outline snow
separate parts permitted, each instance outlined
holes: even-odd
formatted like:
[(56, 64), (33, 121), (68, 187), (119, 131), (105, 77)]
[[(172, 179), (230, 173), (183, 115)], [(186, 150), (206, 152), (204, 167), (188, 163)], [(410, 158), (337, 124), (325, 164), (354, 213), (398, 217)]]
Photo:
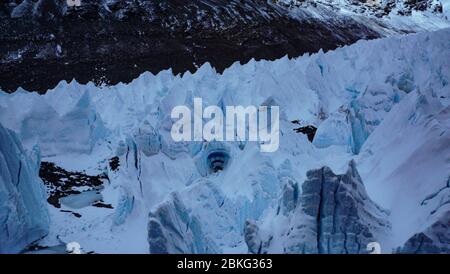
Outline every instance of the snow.
[[(422, 11), (413, 10), (410, 15), (401, 15), (397, 13), (401, 10), (404, 10), (404, 1), (400, 0), (394, 2), (396, 6), (389, 14), (384, 14), (384, 5), (376, 4), (372, 6), (368, 4), (361, 2), (355, 4), (355, 1), (337, 0), (315, 0), (313, 5), (307, 1), (300, 1), (278, 0), (277, 2), (288, 6), (288, 9), (292, 17), (297, 19), (310, 18), (327, 21), (334, 20), (342, 20), (343, 23), (350, 18), (355, 21), (364, 25), (382, 35), (390, 36), (400, 33), (432, 31), (450, 27), (450, 18), (446, 17), (449, 8), (448, 0), (443, 0), (439, 1), (443, 4), (443, 14), (435, 13), (429, 9)], [(297, 5), (288, 5), (292, 2), (297, 2)]]
[[(172, 222), (194, 220), (195, 225), (182, 235), (192, 244), (179, 249), (186, 252), (246, 252), (243, 230), (247, 219), (260, 220), (276, 208), (280, 193), (288, 180), (300, 185), (306, 180), (306, 171), (327, 166), (336, 174), (345, 174), (349, 160), (354, 159), (369, 197), (391, 213), (389, 220), (392, 226), (382, 241), (384, 251), (401, 245), (413, 234), (423, 230), (447, 210), (445, 190), (422, 206), (422, 201), (445, 186), (449, 175), (449, 153), (450, 53), (450, 28), (433, 32), (393, 37), (370, 41), (364, 41), (326, 53), (322, 52), (293, 59), (285, 57), (275, 61), (251, 61), (244, 65), (236, 63), (220, 75), (207, 63), (194, 74), (173, 75), (170, 70), (155, 74), (145, 73), (130, 83), (99, 87), (91, 83), (84, 85), (62, 82), (44, 95), (19, 91), (12, 94), (0, 93), (0, 123), (14, 131), (27, 149), (39, 146), (43, 160), (53, 162), (66, 169), (95, 175), (105, 172), (109, 179), (101, 192), (104, 202), (112, 205), (114, 209), (92, 207), (70, 208), (63, 204), (61, 210), (72, 210), (82, 215), (78, 218), (50, 206), (51, 231), (41, 244), (56, 245), (77, 240), (85, 251), (104, 253), (148, 253), (148, 214), (168, 210)], [(174, 142), (169, 134), (173, 122), (170, 117), (172, 107), (186, 105), (192, 109), (194, 97), (201, 97), (205, 106), (250, 105), (258, 106), (268, 101), (280, 106), (280, 146), (277, 152), (262, 154), (258, 142), (205, 143), (201, 142)], [(213, 173), (208, 166), (208, 155), (218, 150), (228, 157), (225, 170)], [(295, 133), (293, 119), (319, 127), (312, 144), (304, 134)], [(119, 157), (120, 168), (113, 172), (108, 165), (108, 159)], [(169, 233), (160, 217), (154, 217), (154, 225)], [(284, 224), (281, 219), (272, 229), (281, 230)], [(185, 208), (185, 212), (176, 211), (176, 204)], [(154, 233), (155, 241), (161, 240), (162, 234)], [(169, 250), (181, 244), (173, 240)]]
[[(424, 230), (450, 209), (449, 205), (445, 205), (445, 196), (450, 190), (445, 188), (450, 175), (450, 131), (448, 131), (450, 124), (450, 108), (442, 105), (437, 98), (415, 91), (410, 94), (398, 105), (393, 109), (378, 128), (368, 139), (359, 158), (359, 166), (364, 172), (365, 182), (369, 192), (378, 204), (391, 209), (390, 219), (393, 226), (393, 237), (388, 244), (392, 247), (399, 246), (415, 233)], [(431, 199), (426, 199), (444, 188), (443, 192)]]
[(96, 201), (98, 201), (102, 199), (102, 195), (98, 193), (96, 192), (98, 191), (85, 191), (78, 194), (74, 194), (61, 198), (60, 201), (62, 204), (72, 209), (79, 209), (88, 206), (92, 204)]
[(443, 12), (444, 14), (447, 18), (447, 20), (450, 20), (450, 1), (448, 0), (441, 0), (441, 2), (443, 6)]

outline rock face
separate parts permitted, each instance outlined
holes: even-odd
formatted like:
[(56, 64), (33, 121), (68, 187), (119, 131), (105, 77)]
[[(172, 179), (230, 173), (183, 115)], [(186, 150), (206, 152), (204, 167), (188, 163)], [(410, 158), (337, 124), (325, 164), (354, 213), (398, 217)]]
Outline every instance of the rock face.
[(380, 17), (387, 15), (391, 13), (402, 15), (411, 15), (413, 11), (428, 11), (432, 13), (442, 13), (443, 6), (439, 1), (431, 0), (273, 0), (282, 5), (290, 7), (295, 6), (300, 6), (310, 4), (314, 4), (314, 2), (320, 3), (324, 3), (338, 7), (347, 9), (354, 12), (373, 15)]
[(39, 170), (39, 151), (33, 151), (34, 160), (27, 156), (17, 136), (11, 131), (6, 129), (0, 123), (0, 253), (17, 253), (21, 251), (29, 244), (39, 239), (48, 233), (49, 225), (49, 219), (47, 210), (46, 197), (42, 182), (39, 178), (38, 174)]
[[(194, 70), (205, 62), (210, 62), (218, 71), (222, 71), (236, 61), (246, 62), (252, 59), (276, 59), (286, 55), (295, 57), (307, 52), (315, 52), (321, 49), (328, 50), (363, 39), (381, 38), (380, 30), (386, 28), (386, 24), (377, 21), (375, 16), (358, 20), (344, 13), (339, 13), (341, 2), (317, 1), (293, 1), (296, 5), (286, 5), (284, 1), (246, 0), (195, 0), (188, 3), (179, 0), (157, 1), (131, 1), (119, 0), (111, 1), (81, 0), (81, 7), (68, 7), (65, 1), (56, 0), (24, 1), (9, 0), (0, 2), (0, 88), (5, 91), (13, 92), (20, 86), (28, 90), (44, 92), (63, 80), (70, 81), (74, 78), (81, 83), (91, 82), (111, 84), (130, 81), (146, 71), (154, 73), (170, 68), (176, 73)], [(381, 6), (373, 7), (359, 1), (346, 1), (344, 8), (349, 8), (357, 14), (364, 14), (369, 8), (384, 12)]]
[(363, 184), (353, 161), (349, 165), (348, 171), (342, 175), (336, 175), (327, 167), (309, 171), (307, 175), (307, 179), (302, 186), (302, 192), (299, 197), (294, 185), (286, 186), (282, 194), (277, 212), (273, 218), (278, 222), (285, 222), (289, 224), (287, 229), (278, 233), (271, 233), (262, 229), (267, 226), (267, 220), (259, 223), (259, 229), (254, 222), (248, 222), (245, 230), (246, 240), (250, 253), (265, 253), (269, 252), (290, 253), (318, 253), (322, 254), (335, 253), (341, 254), (354, 253), (366, 253), (366, 247), (369, 242), (375, 242), (378, 236), (389, 229), (389, 225), (386, 219), (387, 213), (370, 200), (365, 191)]
[[(402, 6), (399, 10), (398, 13), (401, 15), (405, 14), (409, 15), (414, 11), (422, 11), (429, 10), (433, 12), (438, 12), (442, 13), (443, 9), (443, 5), (437, 1), (431, 0), (405, 0)], [(387, 1), (387, 3), (391, 2), (392, 3), (394, 1), (390, 0)], [(389, 7), (389, 4), (385, 6)]]
[(42, 161), (40, 166), (39, 175), (47, 189), (48, 196), (47, 201), (48, 203), (57, 208), (61, 208), (61, 200), (71, 195), (81, 194), (80, 188), (84, 188), (91, 192), (101, 191), (103, 187), (103, 183), (109, 178), (104, 174), (100, 174), (96, 176), (92, 176), (79, 172), (74, 172), (68, 171), (54, 164), (54, 163)]

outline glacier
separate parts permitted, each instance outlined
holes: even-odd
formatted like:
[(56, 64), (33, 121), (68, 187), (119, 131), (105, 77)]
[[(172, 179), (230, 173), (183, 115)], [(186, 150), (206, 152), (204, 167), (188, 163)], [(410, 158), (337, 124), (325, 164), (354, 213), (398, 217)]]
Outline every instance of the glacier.
[[(353, 45), (292, 59), (285, 57), (275, 61), (251, 61), (243, 65), (236, 63), (219, 74), (207, 63), (194, 72), (174, 75), (170, 69), (157, 74), (145, 73), (130, 83), (110, 86), (61, 82), (53, 89), (42, 95), (21, 89), (11, 94), (0, 92), (0, 123), (14, 133), (26, 149), (40, 148), (42, 159), (68, 170), (94, 175), (105, 174), (108, 180), (103, 185), (101, 197), (111, 208), (85, 206), (73, 209), (80, 217), (67, 213), (68, 207), (62, 203), (61, 210), (49, 205), (50, 228), (47, 235), (39, 244), (50, 246), (77, 240), (85, 251), (104, 253), (365, 253), (368, 242), (379, 242), (384, 253), (449, 253), (448, 229), (450, 160), (450, 29), (358, 42)], [(173, 107), (184, 104), (192, 109), (194, 97), (201, 97), (205, 105), (280, 105), (280, 147), (275, 153), (261, 153), (259, 142), (174, 142), (170, 135), (172, 121), (170, 114)], [(305, 135), (293, 131), (297, 126), (293, 120), (318, 127), (312, 143)], [(113, 169), (109, 163), (114, 158), (117, 163)], [(30, 175), (37, 175), (35, 166)]]
[(351, 161), (346, 173), (342, 175), (337, 175), (328, 167), (308, 171), (307, 178), (300, 190), (298, 185), (290, 181), (284, 187), (279, 199), (279, 204), (275, 211), (269, 212), (264, 219), (257, 221), (250, 220), (246, 223), (245, 232), (245, 238), (251, 253), (288, 253), (351, 254), (367, 253), (366, 248), (369, 242), (374, 242), (390, 230), (390, 225), (387, 220), (389, 213), (372, 202), (368, 196), (357, 170), (355, 162)]
[(0, 123), (0, 230), (0, 253), (17, 253), (22, 251), (30, 244), (44, 237), (49, 231), (50, 220), (48, 215), (45, 191), (41, 180), (38, 175), (40, 160), (39, 150), (37, 146), (30, 152), (25, 151), (21, 144), (19, 139), (15, 133), (5, 128)]

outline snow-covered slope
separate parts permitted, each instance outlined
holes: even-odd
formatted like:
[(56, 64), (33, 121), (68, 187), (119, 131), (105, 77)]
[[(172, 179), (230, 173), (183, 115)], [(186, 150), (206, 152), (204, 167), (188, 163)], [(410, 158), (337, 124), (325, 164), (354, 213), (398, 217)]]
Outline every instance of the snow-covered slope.
[(47, 234), (49, 229), (49, 219), (48, 215), (46, 197), (42, 182), (38, 175), (40, 162), (39, 155), (39, 148), (35, 147), (29, 155), (23, 148), (17, 135), (0, 124), (0, 253), (16, 253), (21, 251), (33, 242), (39, 240)]
[[(450, 209), (450, 189), (448, 185), (450, 178), (450, 109), (448, 103), (443, 104), (450, 94), (442, 95), (445, 99), (432, 96), (433, 92), (429, 89), (410, 92), (385, 118), (385, 119), (369, 137), (358, 157), (358, 162), (369, 192), (374, 200), (383, 206), (391, 209), (391, 219), (393, 230), (392, 247), (399, 246), (416, 233), (426, 230), (439, 220), (445, 217), (442, 222), (448, 226), (448, 216)], [(448, 241), (446, 247), (448, 252)]]
[[(99, 252), (240, 252), (255, 251), (254, 238), (245, 238), (255, 229), (277, 210), (281, 196), (290, 188), (306, 207), (317, 208), (317, 200), (305, 198), (300, 191), (310, 179), (307, 175), (325, 167), (332, 180), (349, 176), (339, 186), (350, 190), (342, 195), (365, 202), (351, 206), (355, 223), (365, 227), (371, 221), (380, 224), (364, 236), (360, 247), (351, 246), (351, 252), (363, 252), (365, 242), (374, 240), (381, 242), (383, 253), (402, 246), (415, 234), (423, 232), (432, 240), (446, 223), (444, 217), (448, 209), (449, 145), (450, 62), (450, 28), (434, 32), (365, 41), (329, 52), (303, 56), (295, 59), (284, 58), (274, 61), (251, 61), (244, 65), (236, 63), (219, 75), (206, 63), (195, 73), (175, 76), (168, 70), (155, 75), (146, 72), (130, 83), (103, 87), (62, 82), (44, 95), (19, 90), (15, 94), (0, 93), (0, 123), (16, 132), (27, 148), (40, 145), (43, 161), (54, 163), (71, 174), (76, 171), (93, 176), (104, 176), (109, 179), (98, 189), (103, 203), (111, 206), (92, 206), (92, 201), (81, 195), (84, 206), (78, 208), (62, 203), (61, 208), (50, 207), (52, 223), (49, 236), (41, 243), (49, 245), (77, 240), (85, 250)], [(280, 106), (280, 149), (273, 153), (261, 153), (257, 142), (208, 143), (204, 142), (175, 143), (170, 136), (172, 107), (179, 105), (193, 106), (193, 97), (202, 97), (204, 105), (260, 105), (269, 103)], [(209, 156), (217, 151), (227, 160), (222, 172), (215, 172), (206, 164)], [(312, 144), (304, 134), (293, 131), (299, 124), (319, 127)], [(268, 246), (267, 252), (285, 252), (281, 246)], [(430, 230), (436, 222), (439, 226), (434, 235)], [(252, 220), (253, 227), (246, 225), (246, 220)], [(345, 232), (354, 233), (345, 224)], [(175, 224), (185, 228), (181, 233)], [(334, 200), (328, 193), (325, 200)], [(348, 172), (348, 163), (354, 159)], [(435, 244), (449, 246), (447, 242)], [(322, 248), (329, 252), (338, 250)]]

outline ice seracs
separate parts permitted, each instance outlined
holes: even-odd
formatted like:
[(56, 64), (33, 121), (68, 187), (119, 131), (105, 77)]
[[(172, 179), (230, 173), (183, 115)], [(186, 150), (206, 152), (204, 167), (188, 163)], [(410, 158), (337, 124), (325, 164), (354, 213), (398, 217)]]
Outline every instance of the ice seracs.
[(371, 201), (366, 192), (362, 181), (357, 171), (355, 162), (351, 161), (346, 173), (342, 175), (335, 175), (327, 166), (319, 169), (308, 171), (306, 180), (301, 186), (301, 192), (298, 185), (290, 182), (284, 186), (278, 206), (264, 218), (258, 221), (247, 221), (245, 229), (245, 239), (251, 253), (342, 253), (366, 253), (366, 247), (368, 243), (377, 241), (378, 237), (389, 232), (390, 226), (386, 220), (388, 213)]
[(43, 237), (48, 233), (50, 222), (47, 207), (45, 191), (41, 180), (38, 175), (40, 160), (38, 150), (33, 150), (31, 155), (23, 148), (19, 139), (15, 133), (5, 128), (0, 123), (0, 253), (17, 253), (23, 251), (27, 246)]

